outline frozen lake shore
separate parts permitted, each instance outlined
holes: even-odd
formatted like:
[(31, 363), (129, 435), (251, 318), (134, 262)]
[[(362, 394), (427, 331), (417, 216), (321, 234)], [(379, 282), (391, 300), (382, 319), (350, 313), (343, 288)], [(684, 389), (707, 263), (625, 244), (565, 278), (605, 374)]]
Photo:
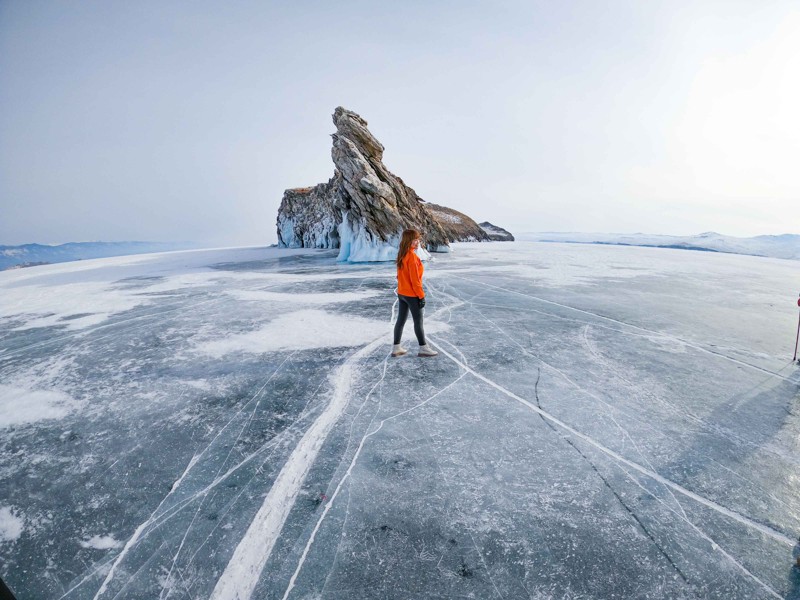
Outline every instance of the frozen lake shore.
[(800, 596), (800, 578), (791, 557), (800, 529), (800, 369), (789, 362), (797, 319), (796, 263), (775, 259), (643, 248), (528, 243), (462, 244), (426, 264), (426, 330), (441, 356), (389, 358), (395, 268), (390, 264), (337, 265), (336, 252), (241, 249), (187, 252), (86, 261), (0, 273), (0, 574), (20, 598), (792, 598)]

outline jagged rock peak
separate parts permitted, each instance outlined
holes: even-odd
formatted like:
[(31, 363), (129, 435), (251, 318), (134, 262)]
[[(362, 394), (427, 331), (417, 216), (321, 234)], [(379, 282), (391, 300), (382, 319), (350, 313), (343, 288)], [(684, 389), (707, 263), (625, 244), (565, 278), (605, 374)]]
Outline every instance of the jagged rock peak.
[[(424, 209), (423, 202), (412, 189), (390, 171), (381, 160), (383, 147), (366, 127), (366, 121), (354, 112), (338, 108), (332, 117), (338, 131), (333, 136), (332, 159), (336, 168), (334, 178), (340, 182), (339, 193), (333, 202), (342, 212), (343, 225), (351, 233), (357, 233), (359, 247), (377, 250), (378, 246), (387, 244), (396, 248), (398, 244), (397, 239), (404, 228), (412, 228), (421, 230), (431, 251), (448, 245), (448, 238), (437, 221)], [(342, 235), (342, 249), (346, 251), (346, 235)]]
[(337, 133), (332, 135), (340, 135), (344, 136), (356, 144), (361, 153), (382, 162), (384, 147), (371, 133), (367, 128), (368, 122), (356, 113), (340, 106), (335, 109), (333, 116), (333, 122), (337, 129)]
[(339, 259), (352, 262), (393, 260), (396, 255), (400, 235), (404, 229), (413, 228), (422, 232), (428, 251), (449, 251), (449, 241), (488, 241), (488, 236), (467, 216), (447, 208), (427, 204), (401, 178), (393, 174), (382, 162), (384, 147), (367, 128), (367, 121), (353, 111), (338, 106), (333, 113), (334, 132), (331, 154), (335, 169), (333, 177), (326, 183), (311, 187), (286, 190), (279, 210), (277, 222), (279, 247), (340, 248)]

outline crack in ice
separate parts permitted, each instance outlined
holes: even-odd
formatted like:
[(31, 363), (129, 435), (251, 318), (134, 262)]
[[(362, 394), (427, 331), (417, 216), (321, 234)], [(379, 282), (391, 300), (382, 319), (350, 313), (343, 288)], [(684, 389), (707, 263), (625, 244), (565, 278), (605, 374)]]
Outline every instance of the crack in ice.
[(793, 377), (781, 375), (780, 372), (775, 372), (734, 358), (721, 353), (690, 342), (681, 338), (662, 332), (635, 325), (607, 316), (538, 297), (534, 295), (490, 284), (451, 273), (451, 276), (491, 288), (522, 296), (548, 304), (571, 310), (615, 323), (620, 325), (663, 337), (680, 343), (695, 349), (755, 370), (759, 371), (795, 384), (800, 385)]
[(244, 536), (239, 543), (217, 583), (211, 596), (211, 600), (235, 599), (244, 600), (251, 596), (298, 494), (327, 436), (349, 401), (349, 393), (355, 376), (354, 367), (357, 362), (375, 350), (384, 341), (382, 335), (352, 355), (340, 368), (336, 377), (334, 395), (329, 405), (311, 426), (292, 452), (267, 495), (261, 507)]
[(116, 568), (129, 551), (136, 543), (144, 530), (153, 520), (155, 515), (161, 507), (178, 487), (200, 457), (200, 455), (195, 455), (190, 461), (183, 473), (178, 480), (174, 482), (170, 491), (162, 500), (148, 519), (137, 527), (132, 536), (126, 543), (123, 549), (114, 561), (110, 570), (101, 586), (94, 596), (94, 600), (96, 600), (105, 593), (108, 585), (113, 578)]
[(294, 586), (311, 547), (325, 517), (329, 511), (340, 491), (342, 486), (348, 479), (354, 467), (367, 439), (378, 433), (386, 422), (406, 414), (428, 403), (462, 379), (467, 374), (464, 371), (459, 377), (443, 388), (425, 400), (409, 408), (384, 419), (379, 424), (376, 429), (364, 435), (348, 468), (325, 507), (317, 522), (305, 547), (295, 571), (283, 596), (283, 600), (286, 600)]
[(439, 344), (432, 344), (452, 361), (466, 370), (475, 377), (509, 397), (519, 402), (575, 436), (581, 439), (615, 460), (622, 463), (681, 494), (698, 502), (715, 511), (790, 547), (795, 546), (795, 540), (781, 532), (761, 523), (755, 521), (731, 509), (727, 508), (684, 487), (633, 461), (626, 458), (587, 435), (582, 433), (529, 401), (521, 397), (462, 363)]

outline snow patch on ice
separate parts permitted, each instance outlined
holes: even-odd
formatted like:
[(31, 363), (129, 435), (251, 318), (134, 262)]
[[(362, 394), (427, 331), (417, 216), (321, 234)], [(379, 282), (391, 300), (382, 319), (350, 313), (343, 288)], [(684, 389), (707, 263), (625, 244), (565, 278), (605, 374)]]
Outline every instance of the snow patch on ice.
[(201, 352), (218, 358), (234, 352), (261, 353), (283, 350), (299, 350), (336, 347), (351, 347), (363, 345), (382, 335), (389, 336), (390, 325), (385, 322), (359, 317), (336, 314), (320, 310), (309, 309), (282, 315), (270, 322), (261, 329), (199, 344), (197, 349)]
[(23, 518), (17, 512), (14, 507), (6, 506), (0, 506), (0, 542), (12, 542), (18, 539), (21, 535), (25, 527)]
[[(340, 347), (354, 347), (366, 344), (381, 336), (386, 336), (388, 343), (393, 324), (361, 317), (338, 314), (316, 309), (308, 309), (281, 315), (260, 329), (219, 339), (215, 339), (198, 343), (195, 350), (216, 358), (237, 352), (258, 354), (277, 351)], [(433, 320), (425, 321), (426, 332), (435, 333), (449, 330), (447, 323)], [(406, 337), (414, 334), (410, 321), (405, 331)]]
[(88, 539), (80, 541), (81, 548), (90, 548), (104, 550), (122, 547), (122, 543), (113, 538), (114, 537), (109, 535), (103, 536), (95, 535)]
[(81, 406), (82, 404), (65, 393), (55, 390), (31, 390), (24, 388), (0, 384), (0, 428), (28, 424), (49, 419), (60, 419)]
[(0, 312), (4, 317), (24, 320), (23, 324), (13, 327), (15, 331), (58, 325), (66, 326), (69, 330), (80, 329), (103, 322), (112, 314), (125, 311), (151, 301), (144, 297), (131, 295), (120, 290), (109, 289), (106, 284), (94, 282), (63, 283), (55, 289), (51, 286), (35, 286), (5, 287), (0, 295)]
[(261, 302), (268, 303), (273, 302), (278, 303), (283, 302), (287, 303), (313, 305), (323, 305), (358, 301), (376, 296), (380, 292), (374, 291), (346, 292), (336, 293), (320, 293), (306, 294), (284, 293), (254, 290), (229, 290), (228, 294), (240, 300)]
[[(280, 250), (273, 248), (241, 248), (227, 251), (209, 250), (130, 256), (62, 263), (40, 267), (0, 272), (0, 320), (12, 320), (15, 331), (60, 325), (68, 330), (80, 330), (103, 323), (116, 314), (159, 301), (157, 294), (168, 293), (206, 286), (218, 286), (220, 281), (272, 280), (281, 275), (218, 270), (213, 266), (244, 259), (250, 261), (304, 254), (314, 251), (305, 249), (297, 250)], [(289, 281), (304, 281), (302, 276), (290, 275), (282, 278)], [(139, 277), (157, 277), (154, 281), (135, 281)]]

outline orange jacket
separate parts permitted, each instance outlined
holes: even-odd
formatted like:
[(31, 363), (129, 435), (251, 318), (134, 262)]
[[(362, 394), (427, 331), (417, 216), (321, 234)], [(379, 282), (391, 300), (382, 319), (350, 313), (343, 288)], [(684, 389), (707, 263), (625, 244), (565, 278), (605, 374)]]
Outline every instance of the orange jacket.
[(416, 254), (412, 248), (403, 258), (401, 268), (397, 268), (398, 294), (411, 297), (424, 298), (425, 294), (422, 285), (422, 280), (424, 269), (422, 262)]

